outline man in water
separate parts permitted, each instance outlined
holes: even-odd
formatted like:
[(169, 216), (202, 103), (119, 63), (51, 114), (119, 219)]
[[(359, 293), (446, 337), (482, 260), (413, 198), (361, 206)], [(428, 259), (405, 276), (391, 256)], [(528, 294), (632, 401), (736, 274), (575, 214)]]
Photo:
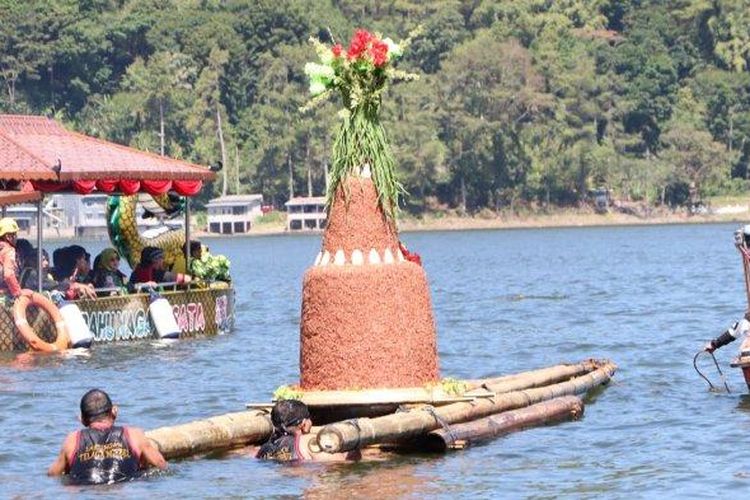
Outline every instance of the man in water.
[[(704, 346), (704, 351), (712, 353), (717, 349), (732, 342), (741, 337), (745, 337), (750, 331), (750, 310), (748, 310), (740, 321), (735, 323), (718, 337), (712, 340)], [(742, 344), (740, 348), (740, 356), (750, 356), (750, 344), (749, 346), (747, 338)]]
[(146, 437), (142, 429), (114, 425), (118, 412), (117, 406), (113, 405), (107, 393), (98, 389), (92, 389), (83, 396), (80, 403), (81, 421), (86, 428), (71, 433), (66, 437), (59, 455), (48, 471), (48, 475), (53, 476), (68, 474), (72, 484), (109, 484), (129, 479), (137, 476), (140, 470), (153, 466), (163, 470), (167, 467), (166, 461), (158, 450)]
[(298, 400), (280, 400), (273, 406), (271, 413), (271, 418), (274, 430), (270, 438), (262, 445), (257, 453), (256, 458), (280, 461), (333, 461), (358, 460), (361, 456), (359, 450), (343, 453), (330, 454), (322, 451), (318, 448), (314, 434), (310, 434), (312, 423), (307, 405)]

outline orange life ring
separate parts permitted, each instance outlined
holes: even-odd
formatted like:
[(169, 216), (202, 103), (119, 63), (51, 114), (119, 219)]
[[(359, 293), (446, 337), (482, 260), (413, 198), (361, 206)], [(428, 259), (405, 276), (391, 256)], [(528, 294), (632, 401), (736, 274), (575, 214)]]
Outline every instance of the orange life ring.
[[(69, 344), (69, 337), (65, 323), (58, 307), (43, 295), (36, 292), (29, 293), (26, 289), (23, 294), (15, 299), (13, 307), (13, 312), (15, 324), (21, 334), (30, 346), (32, 350), (44, 352), (62, 351), (67, 349)], [(33, 305), (42, 309), (49, 315), (55, 326), (57, 333), (56, 339), (53, 343), (49, 343), (42, 340), (31, 327), (28, 322), (26, 312), (29, 305)]]

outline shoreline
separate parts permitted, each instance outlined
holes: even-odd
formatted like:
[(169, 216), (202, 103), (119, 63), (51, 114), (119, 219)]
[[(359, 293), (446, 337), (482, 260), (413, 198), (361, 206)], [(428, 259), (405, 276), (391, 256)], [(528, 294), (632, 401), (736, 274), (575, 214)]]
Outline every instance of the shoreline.
[[(663, 213), (647, 217), (612, 212), (603, 214), (588, 212), (561, 211), (547, 214), (509, 215), (502, 214), (496, 217), (448, 216), (431, 216), (420, 219), (409, 217), (398, 220), (399, 232), (459, 231), (478, 230), (526, 229), (597, 227), (706, 224), (735, 223), (739, 224), (750, 223), (750, 211), (743, 214), (712, 214), (690, 215), (683, 213)], [(221, 235), (197, 231), (195, 237), (204, 238), (271, 236), (288, 235), (321, 234), (321, 230), (286, 231), (284, 224), (258, 224), (249, 233), (234, 235)]]
[[(405, 217), (398, 220), (399, 232), (461, 231), (482, 230), (566, 228), (668, 225), (736, 223), (741, 224), (750, 223), (750, 212), (726, 214), (709, 214), (689, 215), (683, 212), (665, 212), (646, 217), (622, 213), (611, 212), (602, 214), (570, 210), (563, 210), (548, 213), (514, 214), (501, 214), (491, 217), (481, 216), (431, 215), (423, 218)], [(198, 239), (232, 238), (295, 235), (322, 234), (322, 231), (313, 230), (291, 231), (286, 230), (285, 222), (257, 223), (248, 233), (236, 234), (216, 234), (193, 228), (191, 232), (192, 237)], [(44, 241), (64, 241), (74, 239), (72, 231), (66, 228), (58, 234), (49, 230), (45, 232)], [(106, 234), (101, 236), (84, 238), (89, 241), (108, 241)], [(28, 239), (35, 238), (35, 234), (25, 233), (20, 236)]]

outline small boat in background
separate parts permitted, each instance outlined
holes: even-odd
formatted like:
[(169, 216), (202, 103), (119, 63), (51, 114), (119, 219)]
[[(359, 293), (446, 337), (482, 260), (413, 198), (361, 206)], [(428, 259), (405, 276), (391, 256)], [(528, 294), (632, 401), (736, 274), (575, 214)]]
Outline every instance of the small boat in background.
[[(37, 203), (37, 248), (43, 248), (43, 200), (46, 193), (71, 193), (83, 196), (92, 193), (109, 194), (107, 221), (111, 243), (133, 267), (138, 263), (141, 251), (146, 245), (164, 249), (167, 268), (178, 270), (190, 269), (190, 253), (185, 242), (190, 241), (190, 198), (200, 192), (204, 182), (215, 179), (215, 169), (153, 154), (68, 131), (51, 119), (37, 116), (0, 115), (0, 178), (6, 191), (0, 193), (0, 207), (23, 203)], [(0, 351), (58, 350), (67, 343), (60, 336), (89, 339), (91, 344), (132, 341), (172, 336), (175, 332), (160, 331), (160, 325), (176, 325), (179, 338), (218, 334), (231, 330), (234, 320), (234, 290), (230, 281), (200, 280), (185, 284), (160, 283), (157, 290), (137, 289), (135, 294), (123, 289), (97, 289), (97, 298), (71, 301), (77, 306), (80, 321), (72, 320), (72, 316), (56, 321), (40, 308), (20, 308), (26, 316), (20, 323), (12, 301), (6, 300), (0, 311)], [(179, 210), (185, 217), (184, 229), (172, 228), (157, 234), (139, 235), (134, 214), (138, 196), (149, 195), (172, 216)], [(37, 293), (42, 295), (42, 273), (38, 273)], [(37, 270), (42, 268), (42, 252), (38, 252)], [(28, 325), (23, 335), (19, 325)], [(153, 306), (158, 298), (160, 307)]]

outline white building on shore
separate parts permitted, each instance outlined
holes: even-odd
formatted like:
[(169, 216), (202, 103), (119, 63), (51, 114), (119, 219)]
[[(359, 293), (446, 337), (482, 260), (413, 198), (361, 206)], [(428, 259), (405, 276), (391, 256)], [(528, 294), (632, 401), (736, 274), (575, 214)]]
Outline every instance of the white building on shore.
[(263, 198), (261, 194), (252, 194), (248, 195), (228, 195), (210, 200), (207, 206), (207, 229), (208, 233), (229, 234), (247, 233), (256, 219), (262, 215), (262, 209), (261, 209)]
[(318, 197), (299, 197), (291, 198), (285, 205), (287, 209), (287, 229), (291, 231), (304, 230), (321, 230), (325, 229), (327, 216), (325, 207), (326, 201), (324, 196)]

